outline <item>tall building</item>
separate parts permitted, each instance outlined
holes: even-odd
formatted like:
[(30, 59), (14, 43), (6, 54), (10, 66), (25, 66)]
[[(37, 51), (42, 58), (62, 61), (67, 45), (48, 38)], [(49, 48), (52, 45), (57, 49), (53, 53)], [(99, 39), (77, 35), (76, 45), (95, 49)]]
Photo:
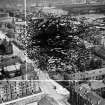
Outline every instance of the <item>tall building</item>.
[(70, 87), (70, 94), (71, 92), (70, 97), (70, 103), (74, 105), (104, 105), (105, 104), (105, 100), (95, 92), (91, 90), (90, 86), (87, 84), (81, 83), (83, 84), (77, 84), (79, 85), (76, 84)]
[(1, 92), (0, 97), (0, 103), (2, 103), (6, 105), (12, 105), (10, 104), (15, 105), (25, 105), (29, 103), (33, 102), (37, 101), (36, 102), (41, 99), (41, 98), (44, 94), (41, 90), (39, 85), (39, 81), (4, 81), (0, 82), (0, 94)]

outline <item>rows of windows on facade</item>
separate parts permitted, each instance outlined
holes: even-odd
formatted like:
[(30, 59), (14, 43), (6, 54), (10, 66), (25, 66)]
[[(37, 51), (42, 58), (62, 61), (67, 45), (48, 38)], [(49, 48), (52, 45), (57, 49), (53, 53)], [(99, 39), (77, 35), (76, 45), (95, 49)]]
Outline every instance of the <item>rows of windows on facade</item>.
[(0, 103), (11, 101), (16, 99), (26, 97), (24, 96), (29, 96), (33, 94), (37, 94), (41, 92), (41, 89), (40, 89), (38, 81), (4, 81), (6, 82), (3, 81), (1, 82), (0, 83)]

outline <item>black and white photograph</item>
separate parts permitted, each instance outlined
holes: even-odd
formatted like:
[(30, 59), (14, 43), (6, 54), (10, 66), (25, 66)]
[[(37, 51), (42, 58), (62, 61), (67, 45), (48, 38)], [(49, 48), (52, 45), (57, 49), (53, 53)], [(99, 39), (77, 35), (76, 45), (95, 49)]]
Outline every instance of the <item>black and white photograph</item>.
[(0, 0), (0, 105), (105, 105), (105, 0)]

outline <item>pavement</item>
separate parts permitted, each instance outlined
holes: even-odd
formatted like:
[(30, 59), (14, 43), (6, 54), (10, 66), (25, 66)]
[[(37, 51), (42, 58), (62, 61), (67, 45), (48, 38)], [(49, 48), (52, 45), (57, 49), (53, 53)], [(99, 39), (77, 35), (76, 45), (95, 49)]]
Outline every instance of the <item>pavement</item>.
[(71, 105), (66, 103), (66, 104), (64, 103), (67, 102), (67, 100), (69, 96), (69, 91), (68, 91), (60, 85), (53, 80), (51, 79), (50, 78), (48, 74), (48, 73), (40, 71), (39, 70), (38, 74), (40, 82), (40, 86), (42, 90), (42, 91), (46, 92), (44, 93), (51, 97), (55, 99), (58, 103), (60, 105), (69, 105)]
[[(44, 93), (51, 97), (55, 99), (58, 103), (58, 105), (65, 105), (67, 104), (63, 103), (63, 100), (66, 100), (66, 96), (64, 96), (60, 94), (58, 94), (54, 88), (54, 87), (53, 83), (52, 85), (50, 81), (44, 81), (40, 82), (40, 84), (42, 91), (46, 92)], [(61, 102), (62, 102), (62, 103), (61, 104)]]

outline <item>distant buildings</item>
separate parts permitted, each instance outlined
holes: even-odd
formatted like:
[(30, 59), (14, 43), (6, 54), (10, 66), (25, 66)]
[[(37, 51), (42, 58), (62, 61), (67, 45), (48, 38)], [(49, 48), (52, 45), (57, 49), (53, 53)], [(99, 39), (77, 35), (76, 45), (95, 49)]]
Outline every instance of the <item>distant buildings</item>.
[(13, 20), (13, 18), (8, 15), (10, 14), (6, 13), (0, 13), (0, 28), (3, 29), (7, 29), (8, 28), (8, 24), (12, 24)]
[(25, 29), (26, 25), (24, 21), (19, 21), (17, 22), (16, 20), (15, 25), (15, 39), (19, 40), (20, 42), (21, 40), (21, 38), (25, 39)]
[(105, 1), (103, 0), (71, 0), (72, 4), (83, 4), (88, 3), (86, 4), (95, 3), (103, 3)]
[(11, 22), (12, 18), (8, 16), (10, 15), (7, 13), (0, 13), (0, 22)]
[(74, 4), (82, 4), (86, 3), (86, 0), (71, 0), (71, 3)]
[(15, 30), (17, 35), (24, 32), (26, 24), (24, 23), (26, 22), (20, 19), (16, 19), (15, 24)]
[[(17, 13), (13, 13), (15, 14), (17, 14), (17, 15), (16, 16), (16, 18), (15, 15), (14, 16), (14, 17), (10, 17), (9, 14), (10, 13), (0, 13), (0, 29), (6, 32), (8, 33), (6, 34), (14, 34), (14, 36), (18, 36), (19, 34), (24, 32), (25, 28), (26, 24), (25, 26), (25, 21), (23, 21), (23, 17), (24, 17), (26, 16), (21, 16), (23, 14), (19, 13), (18, 14)], [(19, 17), (17, 16), (18, 15), (21, 17)]]
[(51, 14), (59, 16), (63, 15), (67, 15), (68, 12), (61, 9), (58, 9), (54, 7), (43, 7), (42, 11), (47, 14)]

